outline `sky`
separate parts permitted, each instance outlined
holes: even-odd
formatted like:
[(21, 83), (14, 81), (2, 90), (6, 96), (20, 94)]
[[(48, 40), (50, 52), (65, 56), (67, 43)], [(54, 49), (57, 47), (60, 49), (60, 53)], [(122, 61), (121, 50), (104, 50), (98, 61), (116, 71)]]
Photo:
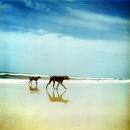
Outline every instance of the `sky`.
[(107, 0), (109, 1), (101, 0), (0, 0), (0, 72), (6, 72), (23, 73), (36, 74), (59, 75), (82, 76), (88, 77), (115, 78), (130, 78), (130, 58), (129, 60), (130, 52), (130, 41), (129, 36), (130, 16), (129, 18), (130, 10), (130, 1), (126, 0)]

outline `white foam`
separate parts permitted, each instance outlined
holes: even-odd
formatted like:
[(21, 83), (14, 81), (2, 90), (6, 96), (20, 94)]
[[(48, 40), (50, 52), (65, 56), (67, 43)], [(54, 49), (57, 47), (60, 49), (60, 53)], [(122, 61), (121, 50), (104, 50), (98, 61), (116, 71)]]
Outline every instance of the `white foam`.
[[(83, 84), (90, 83), (94, 84), (97, 83), (95, 84), (106, 83), (130, 83), (130, 80), (66, 80), (63, 82), (68, 84), (69, 83)], [(17, 84), (22, 83), (28, 83), (29, 80), (27, 79), (0, 79), (0, 83), (13, 83)], [(49, 81), (47, 80), (41, 80), (37, 81), (40, 83), (43, 82), (47, 83)]]

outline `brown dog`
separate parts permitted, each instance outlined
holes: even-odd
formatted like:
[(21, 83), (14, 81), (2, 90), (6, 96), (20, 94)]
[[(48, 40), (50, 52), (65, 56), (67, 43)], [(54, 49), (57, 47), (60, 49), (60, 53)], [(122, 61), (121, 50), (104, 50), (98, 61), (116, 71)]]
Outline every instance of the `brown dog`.
[(29, 83), (33, 84), (32, 83), (33, 79), (36, 83), (37, 86), (37, 83), (38, 79), (42, 78), (39, 76), (31, 76), (33, 77), (29, 77)]
[(53, 89), (56, 81), (57, 83), (58, 81), (57, 88), (56, 86), (57, 90), (60, 83), (66, 90), (66, 88), (63, 84), (63, 80), (67, 80), (71, 79), (67, 76), (51, 76), (49, 82), (46, 87), (46, 89), (48, 85), (52, 82), (53, 82)]

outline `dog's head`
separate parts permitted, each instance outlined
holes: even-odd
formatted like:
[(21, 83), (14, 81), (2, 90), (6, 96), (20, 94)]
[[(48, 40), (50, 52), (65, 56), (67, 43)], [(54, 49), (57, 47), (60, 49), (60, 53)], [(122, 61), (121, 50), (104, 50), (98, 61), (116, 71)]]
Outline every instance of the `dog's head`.
[(70, 79), (69, 76), (64, 76), (64, 79), (69, 80)]

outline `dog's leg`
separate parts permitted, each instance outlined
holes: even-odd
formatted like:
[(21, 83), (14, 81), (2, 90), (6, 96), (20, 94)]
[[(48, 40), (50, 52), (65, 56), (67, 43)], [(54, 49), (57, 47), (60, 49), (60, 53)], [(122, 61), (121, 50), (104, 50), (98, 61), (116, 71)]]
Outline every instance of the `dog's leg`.
[(29, 82), (29, 86), (32, 86), (32, 81), (30, 80)]
[(63, 84), (61, 81), (61, 85), (66, 89), (67, 89)]
[(36, 79), (36, 90), (38, 87), (38, 83)]
[(58, 87), (60, 83), (59, 81), (56, 88), (57, 90), (58, 88)]
[(36, 81), (36, 87), (38, 84), (37, 79)]
[(29, 88), (30, 92), (32, 88), (31, 87), (30, 85)]
[(48, 86), (51, 82), (51, 81), (50, 79), (47, 85), (46, 86), (46, 90)]
[(53, 87), (55, 90), (54, 84), (55, 86), (55, 81), (53, 79)]

